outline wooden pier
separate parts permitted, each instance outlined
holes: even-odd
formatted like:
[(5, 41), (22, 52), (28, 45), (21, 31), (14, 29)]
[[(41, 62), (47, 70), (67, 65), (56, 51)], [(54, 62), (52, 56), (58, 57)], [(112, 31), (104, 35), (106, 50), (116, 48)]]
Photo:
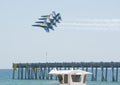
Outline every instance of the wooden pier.
[[(30, 79), (38, 79), (42, 80), (40, 79), (46, 80), (44, 79), (48, 80), (57, 79), (57, 77), (53, 75), (50, 75), (48, 74), (50, 70), (53, 70), (51, 69), (55, 68), (59, 70), (64, 69), (64, 70), (69, 69), (79, 69), (88, 71), (94, 73), (91, 76), (91, 80), (93, 81), (97, 81), (99, 76), (101, 79), (101, 81), (106, 81), (108, 80), (108, 76), (109, 74), (109, 79), (114, 82), (120, 81), (119, 80), (119, 76), (118, 76), (119, 74), (120, 62), (71, 62), (67, 63), (69, 62), (64, 62), (60, 63), (54, 62), (56, 63), (13, 63), (13, 79), (22, 79), (20, 80), (27, 79), (25, 80)], [(100, 74), (102, 75), (97, 75), (99, 70), (99, 74)]]

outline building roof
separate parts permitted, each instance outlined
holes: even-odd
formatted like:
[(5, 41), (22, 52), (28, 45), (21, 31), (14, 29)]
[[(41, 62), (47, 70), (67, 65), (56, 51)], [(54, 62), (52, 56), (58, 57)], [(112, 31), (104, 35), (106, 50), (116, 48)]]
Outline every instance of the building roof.
[(54, 69), (50, 71), (49, 74), (57, 74), (55, 75), (62, 74), (74, 74), (76, 75), (79, 74), (77, 75), (82, 74), (90, 74), (92, 73), (80, 70), (58, 70)]

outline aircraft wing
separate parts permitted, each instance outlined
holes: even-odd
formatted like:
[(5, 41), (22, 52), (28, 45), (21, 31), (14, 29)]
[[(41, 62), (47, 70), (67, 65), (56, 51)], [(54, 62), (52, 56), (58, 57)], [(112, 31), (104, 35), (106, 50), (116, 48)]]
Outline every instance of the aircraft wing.
[(34, 26), (45, 27), (47, 27), (47, 24), (40, 23), (40, 24), (35, 25), (31, 25)]
[(36, 21), (38, 22), (34, 22), (37, 23), (45, 23), (42, 21)]
[(44, 16), (40, 16), (43, 17), (48, 17), (50, 15), (42, 15)]
[(42, 27), (39, 25), (31, 25), (37, 27)]
[(45, 28), (43, 29), (47, 32), (49, 32), (49, 30), (48, 26), (44, 26), (38, 25), (31, 25), (36, 27), (40, 27)]
[(48, 18), (39, 18), (39, 20), (46, 20)]

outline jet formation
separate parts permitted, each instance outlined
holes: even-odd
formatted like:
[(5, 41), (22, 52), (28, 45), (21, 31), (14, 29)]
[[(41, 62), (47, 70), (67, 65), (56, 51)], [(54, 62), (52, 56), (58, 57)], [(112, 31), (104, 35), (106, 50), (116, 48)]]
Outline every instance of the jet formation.
[(48, 15), (42, 15), (41, 18), (37, 19), (40, 20), (34, 23), (38, 23), (36, 25), (32, 25), (32, 26), (37, 27), (45, 28), (43, 29), (47, 32), (49, 32), (49, 29), (54, 30), (54, 27), (57, 27), (56, 23), (60, 23), (60, 22), (62, 19), (60, 13), (55, 13), (55, 11), (51, 11), (53, 12)]

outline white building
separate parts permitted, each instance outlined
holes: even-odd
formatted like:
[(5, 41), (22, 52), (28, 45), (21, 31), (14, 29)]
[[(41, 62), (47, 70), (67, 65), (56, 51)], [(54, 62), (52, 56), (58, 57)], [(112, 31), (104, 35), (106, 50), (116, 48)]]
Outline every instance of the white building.
[(86, 74), (90, 74), (92, 73), (80, 70), (58, 70), (54, 69), (50, 71), (49, 74), (56, 74), (58, 76), (59, 84), (60, 85), (86, 85)]

